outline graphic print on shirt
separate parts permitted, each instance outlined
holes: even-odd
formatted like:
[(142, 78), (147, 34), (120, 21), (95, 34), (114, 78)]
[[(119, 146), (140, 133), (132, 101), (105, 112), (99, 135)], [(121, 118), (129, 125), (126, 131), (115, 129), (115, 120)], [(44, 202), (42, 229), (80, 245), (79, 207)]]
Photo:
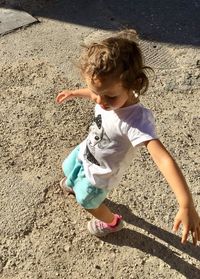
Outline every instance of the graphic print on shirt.
[(106, 134), (103, 127), (102, 126), (102, 118), (100, 114), (98, 116), (94, 118), (94, 121), (91, 126), (89, 130), (89, 134), (87, 138), (86, 144), (86, 148), (84, 156), (90, 162), (99, 166), (101, 165), (101, 161), (100, 163), (95, 157), (95, 150), (96, 148), (100, 149), (104, 149), (109, 145), (110, 141), (110, 140)]

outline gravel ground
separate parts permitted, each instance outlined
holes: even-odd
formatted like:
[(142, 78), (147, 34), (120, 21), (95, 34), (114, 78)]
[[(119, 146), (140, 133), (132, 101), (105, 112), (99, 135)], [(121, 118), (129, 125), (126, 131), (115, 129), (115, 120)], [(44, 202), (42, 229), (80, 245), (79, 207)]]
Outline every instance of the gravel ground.
[[(84, 278), (88, 279), (97, 278), (113, 279), (136, 278), (163, 278), (168, 279), (199, 278), (200, 268), (200, 249), (191, 245), (191, 240), (184, 246), (180, 244), (180, 235), (173, 234), (171, 230), (177, 209), (177, 203), (167, 184), (144, 149), (139, 150), (130, 167), (124, 176), (119, 188), (113, 190), (106, 202), (113, 210), (123, 215), (126, 222), (126, 228), (101, 240), (89, 235), (86, 228), (87, 222), (90, 218), (89, 214), (79, 207), (72, 196), (65, 198), (59, 188), (59, 181), (62, 177), (61, 163), (73, 147), (77, 145), (85, 136), (93, 115), (93, 104), (85, 100), (75, 100), (60, 106), (55, 104), (55, 98), (58, 92), (65, 88), (78, 88), (84, 85), (75, 66), (81, 50), (80, 44), (108, 33), (103, 28), (76, 24), (39, 15), (37, 19), (41, 22), (0, 37), (0, 86), (1, 90), (0, 127), (1, 172), (0, 203), (0, 279), (27, 279)], [(141, 42), (148, 64), (155, 68), (155, 76), (151, 78), (151, 85), (148, 93), (141, 100), (145, 105), (153, 110), (156, 118), (158, 135), (179, 163), (188, 182), (196, 205), (200, 212), (199, 167), (199, 139), (200, 121), (199, 116), (200, 68), (200, 52), (198, 47), (177, 45), (143, 39)], [(47, 1), (39, 1), (30, 8), (30, 1), (20, 1), (34, 16), (39, 7), (44, 10), (44, 5), (53, 6)], [(98, 6), (101, 18), (110, 16), (110, 10), (102, 10), (100, 0)], [(110, 18), (113, 29), (118, 25)]]

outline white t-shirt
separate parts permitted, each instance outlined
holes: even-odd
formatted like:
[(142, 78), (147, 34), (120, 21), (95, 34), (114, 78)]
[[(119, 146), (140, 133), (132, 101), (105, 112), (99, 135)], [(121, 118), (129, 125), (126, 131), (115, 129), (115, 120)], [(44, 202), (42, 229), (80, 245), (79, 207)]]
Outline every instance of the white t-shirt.
[(143, 106), (141, 103), (129, 106), (112, 111), (107, 111), (103, 109), (98, 105), (95, 106), (95, 118), (89, 130), (89, 133), (87, 137), (80, 145), (80, 149), (78, 159), (82, 161), (86, 177), (96, 188), (105, 188), (110, 189), (119, 184), (123, 174), (130, 164), (133, 158), (135, 147), (140, 145), (146, 141), (157, 138), (153, 116), (151, 111)]

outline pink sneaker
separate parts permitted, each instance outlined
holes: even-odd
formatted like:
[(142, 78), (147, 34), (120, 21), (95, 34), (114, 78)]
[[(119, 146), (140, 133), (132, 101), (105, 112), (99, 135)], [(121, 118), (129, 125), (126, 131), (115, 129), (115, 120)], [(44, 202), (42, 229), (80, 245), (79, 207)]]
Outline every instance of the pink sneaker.
[(92, 219), (92, 220), (88, 222), (88, 226), (87, 227), (90, 233), (98, 237), (103, 237), (109, 234), (110, 233), (116, 232), (122, 229), (124, 225), (124, 223), (122, 219), (122, 216), (117, 215), (118, 219), (117, 224), (114, 226), (110, 226), (106, 223), (97, 219)]
[(74, 191), (69, 187), (66, 185), (66, 177), (64, 177), (60, 182), (60, 186), (64, 194), (67, 195), (71, 194), (75, 195)]

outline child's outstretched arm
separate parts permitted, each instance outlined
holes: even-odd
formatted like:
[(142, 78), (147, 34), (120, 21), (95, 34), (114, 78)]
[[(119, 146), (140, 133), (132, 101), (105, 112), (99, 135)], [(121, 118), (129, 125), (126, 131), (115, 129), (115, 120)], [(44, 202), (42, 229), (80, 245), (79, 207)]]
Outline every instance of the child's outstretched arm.
[(86, 98), (87, 98), (96, 102), (97, 103), (99, 103), (99, 96), (98, 96), (90, 90), (87, 88), (82, 88), (84, 89), (70, 90), (65, 90), (61, 92), (57, 95), (56, 100), (57, 103), (61, 103), (66, 100), (70, 100), (77, 97)]
[(181, 242), (184, 243), (187, 241), (190, 230), (192, 235), (193, 240), (193, 244), (196, 245), (198, 240), (200, 242), (200, 218), (195, 208), (192, 197), (184, 177), (180, 169), (175, 161), (159, 140), (153, 140), (146, 142), (146, 146), (154, 161), (158, 167), (161, 172), (164, 176), (174, 192), (176, 197), (179, 204), (179, 210), (175, 218), (173, 229), (174, 232), (176, 232), (182, 222), (183, 227), (182, 238)]

